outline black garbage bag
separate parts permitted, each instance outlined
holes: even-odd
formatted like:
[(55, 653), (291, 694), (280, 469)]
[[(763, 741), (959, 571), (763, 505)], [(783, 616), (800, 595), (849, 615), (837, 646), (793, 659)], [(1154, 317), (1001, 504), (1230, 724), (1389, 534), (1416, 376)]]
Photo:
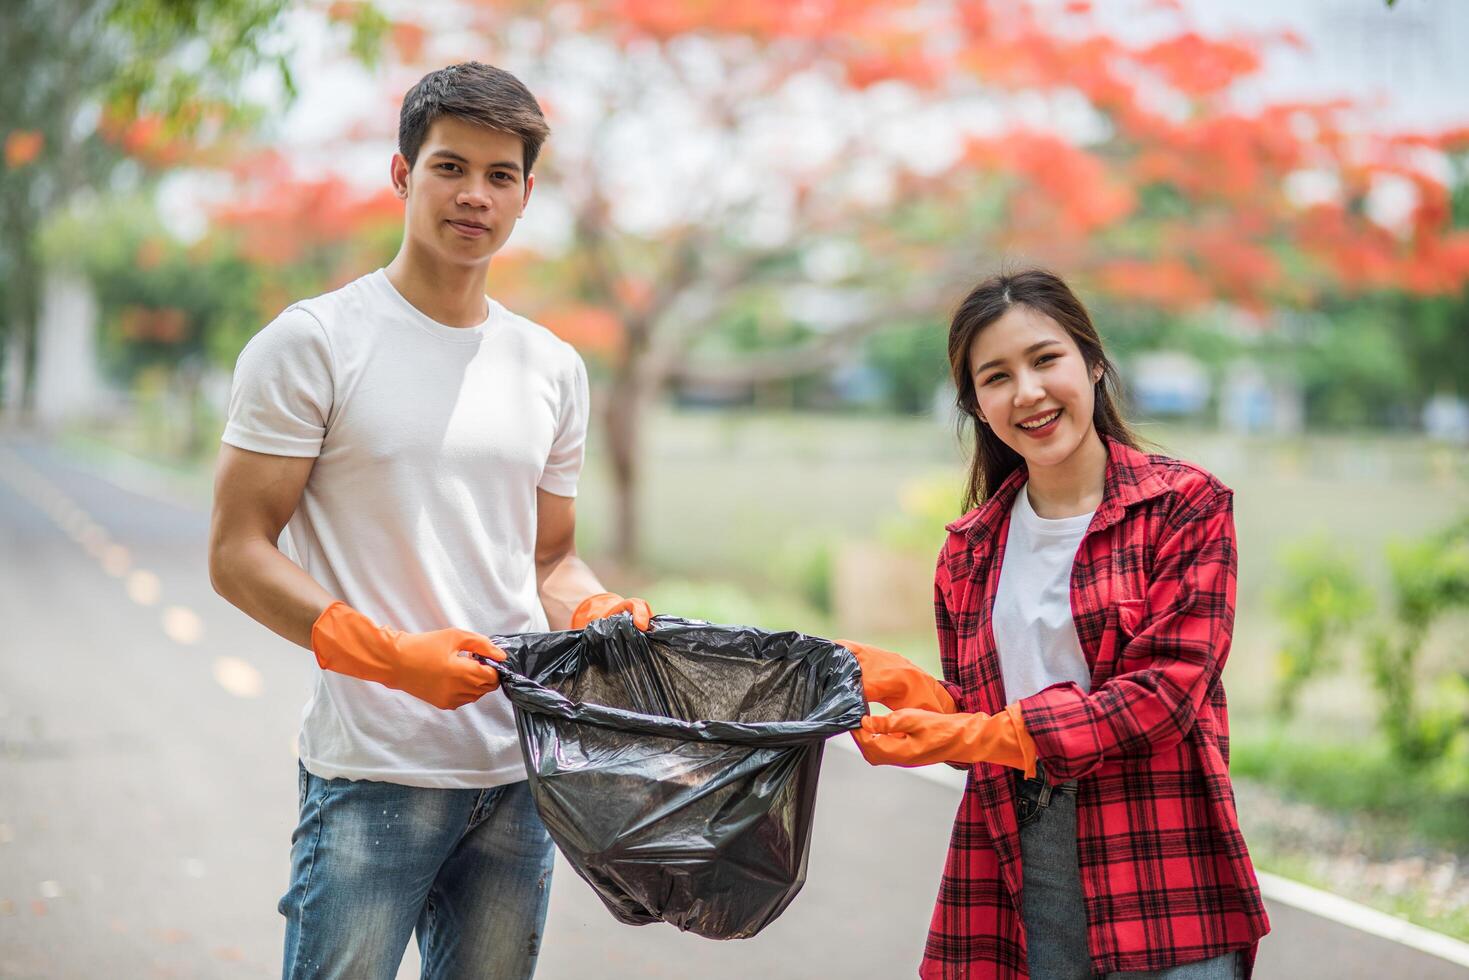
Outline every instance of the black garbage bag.
[(533, 797), (548, 831), (572, 867), (589, 882), (617, 919), (634, 925), (663, 920), (706, 937), (722, 939), (751, 937), (783, 912), (804, 884), (823, 740), (858, 726), (866, 711), (858, 664), (850, 652), (822, 638), (658, 617), (646, 635), (625, 614), (594, 622), (584, 630), (494, 638), (509, 658), (500, 668), (504, 688), (513, 704)]

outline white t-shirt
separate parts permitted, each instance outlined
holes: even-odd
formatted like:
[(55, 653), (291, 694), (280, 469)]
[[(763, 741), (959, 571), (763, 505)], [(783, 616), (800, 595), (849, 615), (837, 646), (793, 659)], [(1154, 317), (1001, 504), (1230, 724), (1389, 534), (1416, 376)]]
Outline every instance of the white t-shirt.
[[(238, 359), (223, 442), (249, 451), (317, 459), (283, 541), (283, 550), (330, 593), (382, 625), (414, 632), (456, 627), (488, 634), (545, 631), (548, 623), (538, 597), (534, 558), (537, 488), (562, 496), (575, 496), (589, 414), (586, 372), (577, 351), (545, 329), (489, 300), (487, 320), (475, 327), (456, 328), (437, 323), (412, 306), (379, 270), (330, 293), (294, 304), (252, 338)], [(525, 776), (510, 704), (499, 692), (452, 712), (440, 710), (401, 691), (323, 670), (304, 712), (298, 748), (305, 768), (319, 776), (377, 780), (424, 787), (477, 788), (517, 781)]]
[(1090, 691), (1090, 672), (1074, 627), (1070, 602), (1070, 582), (1074, 557), (1094, 514), (1090, 513), (1059, 519), (1045, 519), (1036, 514), (1028, 498), (1028, 486), (1021, 487), (1013, 504), (992, 618), (992, 627), (1000, 659), (1006, 700), (1011, 703), (1059, 682), (1074, 681), (1085, 691)]

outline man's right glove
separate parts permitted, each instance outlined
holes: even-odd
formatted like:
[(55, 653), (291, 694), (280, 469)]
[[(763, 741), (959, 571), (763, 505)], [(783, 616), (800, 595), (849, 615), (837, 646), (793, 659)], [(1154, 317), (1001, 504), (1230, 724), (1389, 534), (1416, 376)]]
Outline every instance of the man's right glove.
[(453, 628), (421, 633), (410, 633), (383, 627), (338, 600), (326, 608), (312, 627), (312, 647), (322, 668), (406, 692), (438, 708), (452, 710), (475, 701), (499, 687), (498, 672), (459, 652), (466, 651), (502, 662), (507, 656), (483, 635)]
[(882, 703), (892, 709), (915, 708), (946, 713), (956, 712), (956, 703), (942, 683), (897, 653), (849, 640), (834, 641), (851, 651), (858, 661), (861, 668), (865, 701)]

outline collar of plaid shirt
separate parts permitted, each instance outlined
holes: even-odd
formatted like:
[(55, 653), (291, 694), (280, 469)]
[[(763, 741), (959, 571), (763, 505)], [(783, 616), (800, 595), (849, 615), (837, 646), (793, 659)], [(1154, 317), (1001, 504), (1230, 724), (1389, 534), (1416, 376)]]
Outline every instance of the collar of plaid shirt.
[[(1094, 969), (1100, 974), (1160, 969), (1241, 949), (1248, 977), (1256, 942), (1270, 928), (1238, 823), (1227, 768), (1227, 710), (1219, 675), (1228, 654), (1233, 619), (1236, 561), (1230, 490), (1200, 468), (1107, 440), (1109, 459), (1102, 501), (1077, 553), (1072, 580), (1073, 622), (1093, 673), (1090, 692), (1067, 682), (1021, 700), (1021, 710), (1042, 762), (1054, 780), (1078, 779), (1078, 852)], [(1022, 885), (1012, 772), (999, 765), (972, 766), (956, 823), (920, 973), (924, 978), (1025, 978), (1027, 941), (1019, 911)], [(990, 622), (1012, 502), (1027, 475), (1022, 467), (976, 510), (953, 523), (936, 571), (935, 610), (944, 674), (964, 711), (998, 712), (1007, 703)]]
[[(1128, 507), (1164, 494), (1170, 489), (1149, 456), (1122, 443), (1103, 437), (1108, 450), (1108, 464), (1104, 482), (1103, 496), (1088, 532), (1093, 534), (1119, 521)], [(1026, 468), (1018, 467), (981, 506), (946, 526), (949, 531), (964, 534), (974, 545), (995, 540), (1002, 525), (1006, 523), (1016, 494), (1029, 477)]]

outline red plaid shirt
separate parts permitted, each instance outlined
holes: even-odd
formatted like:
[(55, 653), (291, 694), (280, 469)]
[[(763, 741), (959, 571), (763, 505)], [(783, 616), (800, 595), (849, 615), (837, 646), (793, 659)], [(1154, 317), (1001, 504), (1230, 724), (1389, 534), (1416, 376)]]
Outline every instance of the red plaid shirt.
[[(1239, 950), (1248, 965), (1269, 924), (1238, 822), (1227, 766), (1228, 729), (1225, 693), (1220, 677), (1231, 643), (1237, 564), (1230, 489), (1193, 465), (1110, 442), (1103, 498), (1073, 561), (1070, 599), (1077, 636), (1092, 671), (1089, 695), (1072, 682), (1054, 685), (1019, 702), (1045, 771), (1055, 781), (1077, 779), (1078, 855), (1093, 966), (1097, 973), (1155, 970)], [(920, 974), (925, 980), (1018, 979), (1028, 976), (1021, 908), (1022, 877), (1012, 769), (984, 762), (971, 768), (953, 832)], [(937, 564), (935, 609), (944, 673), (961, 711), (996, 713), (1007, 704), (991, 621), (1012, 504), (1027, 475), (1022, 466), (981, 506), (954, 523)]]

